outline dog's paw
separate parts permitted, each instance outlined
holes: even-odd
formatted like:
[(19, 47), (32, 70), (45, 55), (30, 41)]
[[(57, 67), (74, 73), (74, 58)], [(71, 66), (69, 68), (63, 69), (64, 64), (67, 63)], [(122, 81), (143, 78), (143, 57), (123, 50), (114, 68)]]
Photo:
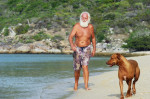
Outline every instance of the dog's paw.
[(133, 94), (136, 94), (136, 90), (134, 88), (133, 90)]
[(131, 92), (130, 94), (128, 94), (124, 97), (128, 98), (126, 97), (131, 97), (132, 96)]
[(124, 96), (121, 96), (120, 99), (124, 99)]

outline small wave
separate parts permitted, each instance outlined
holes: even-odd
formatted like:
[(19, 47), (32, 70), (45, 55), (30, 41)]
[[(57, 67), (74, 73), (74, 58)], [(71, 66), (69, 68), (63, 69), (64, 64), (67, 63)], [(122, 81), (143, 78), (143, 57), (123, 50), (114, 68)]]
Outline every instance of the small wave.
[(68, 79), (64, 79), (58, 80), (52, 84), (48, 85), (47, 84), (44, 88), (43, 86), (40, 97), (42, 99), (57, 99), (61, 97), (67, 96), (72, 93), (73, 90), (67, 90), (73, 88), (73, 85), (72, 87), (74, 79), (72, 78), (66, 78)]

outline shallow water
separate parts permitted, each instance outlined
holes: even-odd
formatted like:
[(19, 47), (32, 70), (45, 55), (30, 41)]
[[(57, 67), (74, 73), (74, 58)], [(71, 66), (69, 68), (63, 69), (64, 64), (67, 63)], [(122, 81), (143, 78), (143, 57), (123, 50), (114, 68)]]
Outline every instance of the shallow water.
[[(73, 93), (72, 88), (73, 88), (74, 80), (73, 70), (72, 63), (72, 55), (66, 55), (56, 54), (58, 55), (52, 54), (0, 54), (0, 99), (62, 99), (67, 97), (71, 94)], [(110, 58), (106, 57), (92, 57), (89, 66), (90, 76), (100, 74), (100, 73), (113, 70), (113, 68), (108, 67), (105, 63)], [(81, 75), (82, 77), (82, 72)]]

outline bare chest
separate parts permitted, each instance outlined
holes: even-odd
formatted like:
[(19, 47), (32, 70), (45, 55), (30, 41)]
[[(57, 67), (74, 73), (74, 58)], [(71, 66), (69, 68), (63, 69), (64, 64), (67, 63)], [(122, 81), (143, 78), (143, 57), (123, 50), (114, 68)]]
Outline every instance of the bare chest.
[(81, 28), (77, 30), (76, 36), (79, 37), (90, 37), (91, 35), (91, 30), (88, 28), (86, 28), (84, 29)]

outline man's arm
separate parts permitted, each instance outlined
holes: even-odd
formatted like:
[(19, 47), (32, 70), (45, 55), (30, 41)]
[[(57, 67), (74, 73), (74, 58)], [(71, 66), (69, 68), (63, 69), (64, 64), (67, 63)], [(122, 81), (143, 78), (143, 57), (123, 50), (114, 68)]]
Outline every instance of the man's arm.
[(94, 32), (94, 28), (95, 27), (91, 26), (92, 36), (92, 43), (93, 47), (92, 56), (96, 55), (95, 54), (96, 48), (96, 40)]
[(73, 37), (75, 36), (76, 32), (76, 25), (75, 25), (72, 30), (72, 31), (69, 36), (69, 42), (73, 51), (76, 51), (76, 47), (73, 42)]

